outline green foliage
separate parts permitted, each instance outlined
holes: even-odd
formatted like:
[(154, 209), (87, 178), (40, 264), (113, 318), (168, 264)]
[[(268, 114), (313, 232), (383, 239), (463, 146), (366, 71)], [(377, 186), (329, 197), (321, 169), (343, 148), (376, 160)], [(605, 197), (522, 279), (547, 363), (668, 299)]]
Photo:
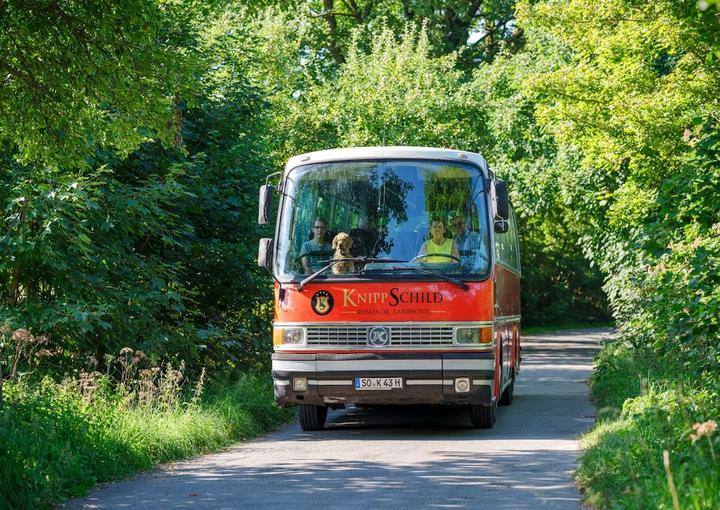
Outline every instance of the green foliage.
[(124, 394), (110, 388), (106, 379), (101, 378), (92, 394), (72, 380), (59, 385), (47, 379), (37, 385), (24, 383), (6, 384), (7, 405), (0, 408), (0, 450), (4, 466), (0, 473), (0, 508), (49, 508), (60, 500), (86, 493), (95, 483), (120, 478), (162, 462), (213, 451), (237, 441), (255, 436), (282, 423), (290, 416), (273, 403), (271, 383), (267, 377), (246, 376), (235, 382), (218, 385), (208, 396), (194, 403), (178, 401), (175, 405), (163, 408), (127, 405)]
[[(268, 118), (264, 101), (246, 77), (245, 69), (250, 66), (252, 41), (246, 30), (224, 31), (228, 21), (223, 17), (192, 36), (173, 35), (201, 55), (206, 78), (192, 105), (182, 107), (182, 148), (167, 148), (160, 142), (147, 142), (124, 159), (117, 159), (114, 150), (96, 150), (89, 167), (48, 168), (39, 163), (20, 165), (20, 154), (11, 150), (4, 152), (3, 166), (8, 170), (0, 174), (0, 203), (3, 209), (3, 232), (0, 236), (0, 302), (0, 322), (51, 335), (54, 348), (62, 349), (55, 359), (61, 368), (82, 366), (87, 355), (103, 365), (105, 355), (114, 355), (124, 346), (142, 349), (153, 359), (184, 359), (197, 371), (202, 366), (227, 369), (254, 366), (269, 352), (268, 283), (254, 263), (259, 229), (244, 218), (247, 210), (256, 208), (257, 189), (269, 165), (264, 149)], [(235, 62), (235, 54), (246, 52), (248, 61)]]
[(597, 367), (593, 387), (604, 420), (590, 436), (579, 478), (595, 505), (625, 508), (671, 508), (671, 504), (662, 456), (663, 448), (670, 451), (671, 465), (682, 508), (710, 508), (718, 505), (717, 464), (703, 441), (687, 441), (694, 424), (718, 417), (719, 332), (718, 328), (719, 220), (715, 198), (720, 191), (717, 98), (720, 94), (720, 22), (713, 7), (698, 11), (697, 3), (664, 1), (643, 3), (615, 0), (602, 4), (581, 0), (522, 3), (518, 16), (530, 39), (553, 40), (565, 59), (550, 58), (555, 66), (534, 70), (523, 80), (523, 92), (534, 101), (536, 122), (556, 146), (557, 183), (570, 221), (577, 225), (585, 254), (605, 275), (604, 287), (620, 331), (620, 347), (606, 347)]
[(535, 74), (554, 70), (568, 61), (567, 51), (552, 38), (530, 38), (525, 49), (521, 54), (499, 57), (493, 65), (479, 68), (465, 88), (465, 94), (482, 99), (490, 140), (483, 149), (483, 153), (500, 177), (509, 180), (512, 200), (518, 216), (523, 274), (522, 295), (523, 321), (525, 325), (559, 324), (578, 321), (599, 322), (608, 320), (607, 303), (601, 289), (603, 274), (584, 257), (582, 245), (586, 226), (573, 220), (573, 214), (568, 203), (567, 191), (563, 185), (563, 167), (574, 163), (573, 155), (560, 152), (554, 140), (536, 120), (538, 100), (526, 90), (525, 83)]
[[(651, 344), (662, 353), (672, 349), (690, 363), (692, 356), (703, 370), (713, 365), (716, 354), (710, 346), (717, 343), (714, 290), (718, 271), (714, 226), (720, 218), (710, 197), (720, 191), (718, 185), (716, 100), (720, 87), (717, 59), (712, 57), (720, 44), (717, 16), (697, 11), (690, 3), (660, 2), (638, 5), (618, 0), (608, 3), (601, 13), (590, 1), (550, 2), (521, 6), (519, 18), (531, 28), (527, 31), (564, 48), (565, 59), (552, 58), (555, 67), (533, 70), (524, 82), (524, 90), (536, 103), (535, 117), (557, 145), (558, 183), (569, 207), (566, 214), (579, 223), (585, 252), (606, 277), (605, 286), (615, 317), (634, 345)], [(690, 348), (687, 343), (699, 343), (701, 348)], [(693, 260), (697, 248), (701, 260)], [(571, 159), (559, 155), (576, 154)]]
[(660, 364), (652, 351), (638, 351), (626, 343), (618, 342), (606, 347), (598, 360), (592, 383), (593, 392), (599, 409), (599, 420), (594, 429), (583, 437), (585, 450), (577, 476), (578, 481), (585, 490), (588, 501), (594, 506), (616, 508), (673, 508), (663, 461), (663, 450), (670, 451), (670, 467), (682, 508), (708, 509), (720, 506), (720, 474), (717, 460), (720, 444), (720, 435), (715, 429), (704, 435), (698, 433), (700, 424), (716, 419), (720, 413), (720, 385), (716, 374), (714, 379), (698, 379), (682, 370), (682, 365), (665, 358)]
[(482, 127), (482, 112), (474, 99), (461, 92), (459, 71), (454, 69), (455, 61), (453, 57), (432, 57), (425, 32), (405, 31), (398, 42), (393, 31), (385, 29), (374, 39), (371, 51), (366, 53), (356, 46), (351, 48), (346, 65), (341, 67), (336, 80), (309, 87), (292, 106), (285, 128), (283, 156), (306, 151), (344, 146), (388, 145), (419, 145), (463, 148), (468, 150), (477, 149), (484, 134)]
[(113, 148), (124, 155), (152, 136), (159, 136), (169, 144), (177, 127), (173, 122), (176, 95), (186, 95), (193, 87), (194, 61), (177, 50), (172, 24), (183, 8), (176, 3), (139, 0), (110, 1), (106, 0), (74, 0), (63, 2), (45, 0), (21, 1), (10, 0), (0, 3), (0, 69), (4, 83), (0, 91), (0, 145), (18, 148), (15, 158), (24, 163), (81, 166), (92, 156), (97, 145)]
[(14, 174), (6, 174), (0, 194), (5, 204), (6, 229), (0, 240), (4, 256), (0, 261), (0, 296), (9, 306), (0, 311), (2, 321), (15, 326), (30, 325), (34, 331), (51, 333), (54, 343), (72, 352), (105, 353), (119, 350), (118, 343), (144, 337), (149, 340), (162, 333), (162, 323), (180, 326), (184, 289), (175, 283), (176, 268), (148, 249), (152, 242), (162, 245), (175, 244), (184, 227), (169, 210), (172, 203), (185, 194), (173, 173), (163, 178), (154, 175), (141, 187), (126, 185), (117, 181), (107, 169), (102, 169), (94, 175), (86, 176), (81, 172), (55, 172), (39, 175), (30, 168), (17, 167)]
[(481, 61), (491, 61), (501, 48), (516, 50), (523, 45), (523, 32), (513, 25), (515, 1), (509, 0), (445, 0), (441, 2), (426, 0), (384, 0), (380, 2), (372, 0), (296, 0), (286, 1), (268, 0), (261, 2), (239, 1), (260, 10), (270, 5), (273, 15), (301, 21), (307, 28), (300, 37), (303, 56), (316, 61), (322, 67), (324, 75), (331, 74), (335, 67), (345, 63), (352, 52), (352, 38), (360, 34), (364, 48), (369, 49), (379, 29), (386, 28), (398, 35), (411, 25), (416, 31), (424, 27), (433, 55), (446, 55), (457, 52), (460, 68), (471, 69)]
[[(621, 343), (603, 352), (592, 385), (605, 420), (592, 435), (580, 478), (597, 504), (611, 506), (669, 506), (661, 450), (669, 449), (683, 505), (701, 507), (718, 493), (704, 443), (686, 440), (694, 422), (716, 417), (720, 365), (720, 219), (715, 198), (720, 194), (720, 24), (716, 1), (549, 0), (519, 3), (515, 25), (514, 1), (338, 1), (247, 2), (57, 1), (0, 1), (0, 171), (0, 324), (29, 329), (52, 344), (41, 366), (50, 373), (77, 372), (89, 362), (112, 373), (110, 359), (124, 347), (144, 350), (152, 362), (186, 360), (192, 372), (207, 367), (215, 377), (244, 368), (267, 369), (272, 311), (269, 279), (254, 264), (257, 238), (265, 232), (251, 222), (259, 184), (291, 154), (340, 146), (389, 145), (441, 146), (481, 152), (509, 185), (521, 225), (524, 324), (606, 320), (608, 303), (620, 328)], [(186, 413), (170, 419), (139, 413), (123, 414), (109, 395), (101, 412), (68, 389), (47, 383), (22, 398), (13, 382), (12, 405), (0, 408), (3, 424), (24, 423), (24, 429), (0, 430), (3, 452), (30, 437), (39, 439), (18, 453), (2, 487), (21, 487), (25, 459), (50, 459), (51, 468), (30, 472), (27, 496), (7, 504), (40, 505), (85, 488), (90, 481), (187, 453), (200, 430), (231, 428), (206, 438), (215, 446), (242, 434), (263, 413), (265, 395), (258, 402), (254, 420), (234, 412), (232, 396), (217, 396), (218, 410), (211, 418)], [(113, 436), (101, 415), (123, 421), (126, 436)], [(4, 375), (13, 354), (9, 343), (0, 355)], [(79, 430), (88, 430), (73, 451), (67, 441)], [(27, 358), (18, 370), (37, 369), (37, 359)], [(129, 447), (135, 437), (147, 448), (140, 453)], [(150, 418), (160, 420), (154, 431), (144, 426)], [(125, 462), (104, 465), (113, 456)], [(180, 429), (177, 442), (165, 441)]]

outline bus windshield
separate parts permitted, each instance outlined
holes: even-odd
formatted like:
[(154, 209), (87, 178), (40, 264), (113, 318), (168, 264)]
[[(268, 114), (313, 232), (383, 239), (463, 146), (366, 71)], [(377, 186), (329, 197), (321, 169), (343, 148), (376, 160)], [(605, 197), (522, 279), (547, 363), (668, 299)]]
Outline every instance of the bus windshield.
[(361, 276), (365, 278), (432, 278), (433, 273), (479, 279), (487, 277), (489, 270), (489, 246), (487, 202), (484, 178), (480, 169), (470, 163), (424, 160), (392, 160), (388, 161), (353, 161), (304, 165), (289, 171), (284, 186), (274, 271), (280, 280), (299, 280), (340, 258), (355, 259), (347, 262), (340, 261), (326, 271), (328, 278)]

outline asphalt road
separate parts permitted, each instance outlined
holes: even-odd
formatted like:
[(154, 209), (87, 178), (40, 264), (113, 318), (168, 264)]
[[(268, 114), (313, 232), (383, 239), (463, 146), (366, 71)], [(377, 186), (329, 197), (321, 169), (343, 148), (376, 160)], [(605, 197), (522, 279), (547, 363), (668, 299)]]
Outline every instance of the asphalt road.
[(67, 502), (65, 508), (200, 509), (273, 508), (291, 510), (310, 508), (374, 509), (469, 508), (496, 509), (580, 509), (580, 495), (571, 478), (579, 454), (578, 435), (592, 425), (595, 409), (589, 401), (586, 381), (592, 369), (591, 359), (609, 330), (588, 330), (523, 337), (523, 366), (516, 383), (516, 396), (512, 406), (498, 408), (497, 422), (492, 430), (471, 429), (467, 410), (435, 407), (397, 407), (330, 411), (327, 430), (320, 432), (302, 432), (297, 424), (290, 424), (257, 440), (242, 443), (223, 452), (165, 466), (132, 479), (96, 488), (88, 497)]

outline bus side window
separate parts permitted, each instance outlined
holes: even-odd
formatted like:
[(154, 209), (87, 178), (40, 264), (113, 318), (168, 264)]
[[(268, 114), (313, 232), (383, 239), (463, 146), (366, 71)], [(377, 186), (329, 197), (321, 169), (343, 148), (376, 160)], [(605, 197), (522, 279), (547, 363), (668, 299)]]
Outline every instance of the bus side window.
[(497, 262), (502, 264), (506, 266), (510, 265), (508, 258), (508, 241), (507, 243), (508, 233), (499, 233), (495, 232), (495, 242), (496, 258)]
[(495, 233), (496, 261), (510, 268), (515, 271), (520, 272), (520, 263), (518, 243), (516, 218), (513, 210), (511, 206), (510, 210), (509, 227), (507, 233)]
[(510, 207), (510, 229), (509, 234), (511, 235), (510, 242), (512, 246), (513, 256), (513, 267), (519, 274), (521, 271), (520, 256), (518, 235), (518, 231), (517, 218), (512, 207)]

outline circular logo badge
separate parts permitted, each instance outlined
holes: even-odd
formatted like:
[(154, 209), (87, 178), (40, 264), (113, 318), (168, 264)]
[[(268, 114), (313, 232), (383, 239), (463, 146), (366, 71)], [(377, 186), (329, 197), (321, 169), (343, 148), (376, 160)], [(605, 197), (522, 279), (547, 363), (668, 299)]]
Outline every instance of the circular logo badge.
[(385, 327), (378, 327), (380, 326), (371, 328), (368, 332), (368, 344), (372, 346), (379, 347), (383, 347), (388, 345), (390, 341), (390, 332), (389, 328)]
[(322, 290), (315, 293), (311, 299), (311, 306), (314, 312), (320, 315), (325, 315), (329, 313), (332, 309), (334, 305), (334, 301), (332, 295), (328, 291)]

